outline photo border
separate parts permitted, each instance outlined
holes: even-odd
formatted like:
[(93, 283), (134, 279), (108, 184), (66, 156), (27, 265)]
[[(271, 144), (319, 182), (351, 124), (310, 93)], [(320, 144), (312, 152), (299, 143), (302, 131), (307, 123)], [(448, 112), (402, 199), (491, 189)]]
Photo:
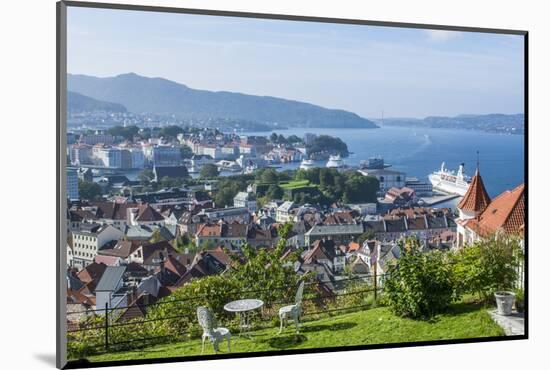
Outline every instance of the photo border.
[[(57, 182), (56, 187), (57, 209), (56, 288), (57, 305), (56, 312), (56, 367), (62, 369), (93, 368), (100, 367), (199, 361), (242, 358), (261, 357), (377, 349), (440, 345), (524, 340), (529, 338), (529, 302), (528, 295), (529, 289), (528, 224), (528, 167), (529, 115), (528, 31), (524, 30), (455, 26), (418, 23), (393, 22), (339, 18), (231, 11), (140, 5), (74, 1), (60, 1), (56, 3), (57, 35), (57, 58), (56, 69), (57, 79), (56, 108), (57, 118), (56, 166)], [(525, 242), (524, 293), (525, 298), (524, 321), (525, 327), (523, 335), (406, 342), (303, 349), (267, 351), (257, 352), (175, 357), (97, 362), (82, 360), (67, 361), (66, 356), (66, 243), (67, 234), (66, 227), (66, 209), (67, 203), (65, 198), (66, 178), (66, 147), (67, 45), (67, 7), (76, 7), (138, 11), (222, 16), (231, 17), (328, 23), (393, 27), (468, 32), (519, 35), (524, 37), (524, 169), (525, 222), (524, 237)]]

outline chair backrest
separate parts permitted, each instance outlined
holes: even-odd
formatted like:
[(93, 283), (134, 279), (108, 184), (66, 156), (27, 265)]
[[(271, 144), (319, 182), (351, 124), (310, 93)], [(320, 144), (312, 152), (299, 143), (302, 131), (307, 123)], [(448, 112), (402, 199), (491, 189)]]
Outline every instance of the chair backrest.
[(215, 321), (213, 318), (212, 314), (208, 308), (201, 306), (200, 305), (197, 309), (197, 315), (198, 321), (200, 325), (205, 333), (212, 334), (215, 327)]
[(302, 281), (299, 286), (295, 297), (295, 303), (296, 305), (301, 304), (303, 295), (304, 283), (304, 281)]

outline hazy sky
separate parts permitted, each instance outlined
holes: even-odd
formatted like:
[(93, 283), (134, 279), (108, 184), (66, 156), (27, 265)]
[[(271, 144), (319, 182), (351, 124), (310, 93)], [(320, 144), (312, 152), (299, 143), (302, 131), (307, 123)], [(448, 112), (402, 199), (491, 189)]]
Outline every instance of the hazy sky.
[(162, 77), (199, 89), (232, 91), (260, 95), (267, 95), (309, 102), (327, 107), (349, 110), (365, 117), (380, 117), (382, 109), (385, 117), (422, 117), (430, 115), (454, 115), (464, 113), (522, 113), (524, 100), (523, 57), (523, 36), (318, 23), (114, 10), (77, 8), (68, 7), (68, 72), (104, 77), (131, 72), (151, 77)]

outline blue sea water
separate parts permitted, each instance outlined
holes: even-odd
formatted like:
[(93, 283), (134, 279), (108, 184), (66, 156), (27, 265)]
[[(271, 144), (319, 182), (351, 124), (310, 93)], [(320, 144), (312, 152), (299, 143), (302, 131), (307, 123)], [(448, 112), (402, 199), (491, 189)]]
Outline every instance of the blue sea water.
[[(439, 169), (444, 160), (448, 169), (457, 170), (460, 163), (464, 163), (467, 174), (472, 175), (475, 171), (477, 158), (476, 151), (479, 151), (480, 171), (489, 195), (493, 197), (524, 182), (524, 136), (492, 133), (471, 130), (400, 127), (391, 127), (385, 126), (378, 129), (323, 129), (317, 128), (280, 130), (274, 131), (285, 136), (296, 135), (302, 138), (305, 133), (324, 134), (338, 137), (346, 143), (351, 154), (344, 162), (350, 165), (358, 165), (361, 161), (377, 155), (383, 156), (386, 163), (392, 164), (392, 169), (405, 172), (408, 177), (416, 177), (427, 181), (427, 176), (432, 172)], [(272, 132), (248, 132), (242, 134), (268, 136)], [(285, 164), (283, 168), (296, 168), (300, 163)], [(318, 166), (325, 166), (320, 161)]]

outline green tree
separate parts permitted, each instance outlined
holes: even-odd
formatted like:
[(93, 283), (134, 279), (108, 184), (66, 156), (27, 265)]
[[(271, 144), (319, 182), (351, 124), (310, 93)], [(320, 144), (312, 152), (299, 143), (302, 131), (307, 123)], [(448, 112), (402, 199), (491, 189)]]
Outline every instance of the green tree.
[[(300, 280), (300, 276), (294, 271), (293, 262), (297, 260), (298, 256), (297, 252), (293, 253), (286, 259), (282, 259), (289, 233), (292, 228), (292, 224), (288, 223), (281, 226), (278, 231), (280, 239), (274, 249), (258, 249), (245, 245), (241, 248), (242, 252), (242, 257), (238, 256), (232, 256), (233, 260), (232, 267), (230, 271), (231, 278), (237, 281), (242, 290), (241, 294), (246, 294), (247, 291), (253, 292), (254, 296), (263, 300), (268, 307), (274, 302), (291, 300), (295, 294), (298, 281)], [(310, 274), (301, 277), (305, 279), (310, 279)]]
[(218, 177), (219, 176), (219, 172), (218, 167), (214, 164), (208, 163), (203, 165), (200, 171), (200, 177), (204, 179), (213, 179)]
[(389, 269), (384, 285), (384, 297), (394, 312), (399, 315), (415, 318), (429, 317), (442, 312), (457, 298), (456, 292), (453, 266), (449, 258), (444, 253), (439, 251), (423, 252), (419, 240), (411, 236), (401, 243), (401, 256)]
[(497, 234), (474, 243), (459, 250), (455, 257), (455, 273), (458, 284), (459, 293), (464, 293), (477, 294), (479, 298), (487, 302), (491, 300), (494, 292), (498, 290), (510, 290), (516, 285), (518, 267), (523, 256), (519, 237)]
[(150, 243), (156, 243), (165, 240), (165, 239), (160, 232), (160, 231), (158, 228), (153, 231), (149, 240)]
[(154, 178), (154, 172), (150, 169), (147, 168), (143, 170), (138, 174), (138, 179), (143, 186), (149, 185), (150, 183)]
[(261, 173), (260, 177), (260, 181), (263, 183), (277, 183), (278, 181), (278, 176), (276, 170), (275, 170), (271, 168), (265, 168)]
[(174, 140), (176, 139), (178, 134), (180, 134), (184, 132), (183, 128), (180, 126), (175, 125), (171, 125), (169, 126), (165, 126), (161, 128), (160, 129), (158, 134), (159, 136), (169, 140)]
[(312, 154), (321, 153), (325, 153), (338, 154), (344, 157), (348, 156), (349, 152), (346, 144), (342, 140), (338, 138), (325, 135), (321, 135), (313, 139), (311, 143), (307, 147), (308, 153)]
[(94, 200), (98, 198), (102, 195), (102, 189), (97, 183), (80, 180), (79, 179), (78, 184), (79, 196), (83, 199), (90, 200)]
[(184, 178), (176, 178), (165, 176), (160, 180), (160, 185), (164, 188), (168, 188), (181, 187), (183, 184), (185, 180)]
[(275, 199), (280, 199), (283, 197), (284, 193), (283, 189), (279, 186), (275, 184), (271, 184), (268, 188), (266, 193), (266, 197), (272, 200)]
[(180, 146), (180, 150), (181, 158), (184, 159), (188, 159), (192, 157), (194, 153), (193, 152), (191, 148), (187, 145), (183, 144), (181, 145)]
[(378, 180), (374, 177), (370, 176), (364, 176), (356, 172), (348, 176), (344, 186), (344, 197), (346, 197), (346, 203), (376, 202), (376, 194), (379, 188), (379, 184)]

